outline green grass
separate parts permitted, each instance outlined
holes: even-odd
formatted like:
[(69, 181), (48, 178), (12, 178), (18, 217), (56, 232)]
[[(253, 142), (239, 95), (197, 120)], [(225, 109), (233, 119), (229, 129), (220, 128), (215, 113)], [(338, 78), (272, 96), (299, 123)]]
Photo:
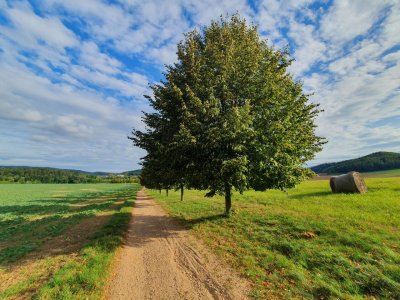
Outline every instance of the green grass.
[[(122, 234), (130, 220), (130, 210), (139, 188), (138, 184), (77, 184), (73, 185), (63, 184), (10, 184), (0, 186), (0, 276), (7, 276), (7, 271), (21, 264), (25, 265), (24, 258), (29, 254), (34, 254), (29, 258), (39, 261), (34, 265), (36, 269), (29, 270), (29, 274), (10, 274), (14, 277), (20, 277), (19, 281), (10, 285), (4, 290), (0, 290), (0, 299), (11, 297), (22, 297), (29, 298), (36, 293), (36, 298), (55, 299), (63, 299), (98, 298), (101, 292), (101, 288), (106, 278), (107, 271), (116, 248), (120, 244)], [(78, 226), (82, 222), (89, 219), (104, 218), (106, 226), (99, 228), (86, 240), (82, 241), (82, 250), (78, 253), (63, 253), (59, 255), (43, 252), (43, 246), (51, 244), (54, 238), (63, 237), (68, 247), (69, 237), (65, 235), (71, 227)]]
[(364, 195), (350, 194), (331, 194), (328, 181), (307, 181), (286, 193), (278, 191), (257, 192), (249, 191), (243, 195), (235, 194), (233, 203), (235, 212), (229, 219), (222, 216), (224, 203), (222, 197), (204, 198), (204, 192), (187, 191), (185, 202), (179, 202), (179, 192), (170, 192), (169, 197), (152, 191), (151, 195), (157, 199), (168, 212), (194, 231), (197, 236), (201, 238), (222, 258), (253, 282), (252, 297), (257, 298), (280, 299), (305, 298), (328, 299), (359, 299), (367, 297), (373, 297), (381, 299), (400, 299), (400, 178), (372, 178), (366, 180), (370, 192)]
[[(6, 245), (0, 252), (0, 266), (6, 264), (16, 261), (28, 253), (37, 249), (49, 238), (62, 234), (67, 228), (85, 218), (92, 216), (109, 207), (117, 200), (121, 197), (128, 185), (94, 184), (82, 184), (72, 185), (62, 184), (58, 185), (52, 184), (12, 184), (8, 185), (2, 185), (0, 191), (0, 243)], [(76, 208), (72, 206), (99, 197), (110, 197), (103, 201)]]
[(400, 177), (400, 169), (394, 169), (392, 170), (387, 170), (381, 171), (369, 172), (361, 173), (365, 176), (370, 177)]
[(87, 246), (82, 249), (80, 257), (76, 260), (70, 262), (60, 269), (46, 285), (42, 287), (34, 298), (37, 299), (99, 299), (102, 294), (102, 290), (108, 278), (107, 272), (115, 253), (116, 248), (121, 244), (123, 234), (126, 230), (129, 224), (133, 202), (132, 200), (127, 200), (119, 212), (115, 213), (107, 224), (93, 239)]

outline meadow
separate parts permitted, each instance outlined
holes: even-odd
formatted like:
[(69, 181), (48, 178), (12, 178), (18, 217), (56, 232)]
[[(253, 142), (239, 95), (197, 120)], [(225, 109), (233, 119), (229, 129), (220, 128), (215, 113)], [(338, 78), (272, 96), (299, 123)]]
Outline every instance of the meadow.
[(263, 299), (365, 299), (400, 299), (400, 177), (391, 178), (367, 178), (366, 182), (369, 189), (368, 194), (332, 194), (327, 180), (311, 180), (285, 192), (274, 190), (263, 192), (248, 191), (242, 195), (235, 193), (233, 199), (234, 212), (230, 218), (223, 217), (224, 205), (223, 197), (204, 198), (205, 192), (190, 190), (185, 192), (185, 201), (181, 202), (179, 192), (170, 191), (169, 196), (153, 191), (148, 191), (176, 220), (191, 229), (195, 235), (205, 242), (224, 261), (233, 266), (252, 283), (252, 297)]
[(0, 299), (11, 298), (62, 299), (99, 298), (107, 278), (109, 268), (116, 249), (120, 245), (123, 233), (127, 228), (130, 218), (130, 213), (139, 185), (132, 184), (4, 184), (0, 186)]
[(377, 171), (373, 172), (369, 172), (363, 173), (363, 176), (368, 177), (400, 177), (400, 169), (393, 169), (391, 170)]

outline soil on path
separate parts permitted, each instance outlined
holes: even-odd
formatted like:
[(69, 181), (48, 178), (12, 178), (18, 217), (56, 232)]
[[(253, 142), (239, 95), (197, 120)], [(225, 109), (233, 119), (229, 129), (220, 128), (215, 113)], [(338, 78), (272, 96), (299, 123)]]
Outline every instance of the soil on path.
[(217, 258), (213, 255), (185, 229), (177, 224), (143, 191), (139, 191), (134, 207), (132, 219), (123, 247), (119, 251), (113, 267), (112, 276), (107, 288), (106, 299), (246, 299), (249, 286), (247, 282), (238, 276), (229, 268), (219, 262)]

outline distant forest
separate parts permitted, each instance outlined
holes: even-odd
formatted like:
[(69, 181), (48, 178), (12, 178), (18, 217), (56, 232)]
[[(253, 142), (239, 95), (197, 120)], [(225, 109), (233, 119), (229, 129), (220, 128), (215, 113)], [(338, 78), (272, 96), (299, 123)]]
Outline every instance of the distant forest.
[[(70, 170), (53, 168), (33, 167), (10, 167), (0, 166), (0, 182), (7, 183), (115, 183), (138, 182), (138, 177), (142, 170), (135, 170), (118, 173), (96, 172), (88, 172), (77, 170)], [(330, 174), (346, 173), (351, 171), (366, 172), (381, 171), (395, 169), (400, 169), (400, 153), (388, 152), (377, 152), (355, 159), (347, 160), (339, 162), (321, 164), (311, 168), (314, 172)]]
[(114, 173), (98, 172), (87, 172), (76, 170), (68, 170), (52, 168), (30, 167), (0, 167), (0, 182), (11, 183), (71, 183), (69, 184), (78, 183), (121, 183), (138, 182), (138, 175), (140, 174), (140, 170), (130, 171), (118, 174)]
[(339, 162), (329, 163), (318, 165), (311, 168), (314, 172), (319, 173), (333, 174), (342, 173), (346, 173), (351, 171), (366, 172), (380, 171), (387, 170), (396, 169), (400, 168), (400, 154), (392, 152), (377, 152), (355, 159), (347, 160)]

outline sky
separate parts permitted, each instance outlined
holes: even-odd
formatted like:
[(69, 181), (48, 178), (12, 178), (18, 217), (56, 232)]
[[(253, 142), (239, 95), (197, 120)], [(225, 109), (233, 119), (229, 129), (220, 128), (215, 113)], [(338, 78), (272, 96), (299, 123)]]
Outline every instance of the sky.
[(142, 111), (150, 111), (143, 94), (152, 94), (148, 86), (161, 80), (166, 66), (176, 61), (176, 46), (185, 32), (205, 26), (220, 16), (237, 12), (248, 21), (257, 25), (261, 36), (277, 49), (288, 47), (295, 61), (289, 70), (295, 79), (303, 82), (305, 92), (313, 94), (310, 101), (319, 103), (324, 111), (316, 120), (318, 135), (326, 137), (328, 141), (324, 148), (309, 165), (357, 157), (378, 151), (400, 152), (400, 2), (396, 0), (346, 0), (330, 1), (292, 0), (283, 1), (271, 0), (248, 1), (242, 0), (151, 0), (147, 1), (127, 0), (68, 0), (8, 1), (0, 0), (0, 165), (19, 165), (70, 168), (91, 171), (106, 171), (117, 172), (139, 168), (140, 157), (145, 154), (141, 149), (135, 148), (127, 138), (133, 128), (144, 129), (141, 119)]

